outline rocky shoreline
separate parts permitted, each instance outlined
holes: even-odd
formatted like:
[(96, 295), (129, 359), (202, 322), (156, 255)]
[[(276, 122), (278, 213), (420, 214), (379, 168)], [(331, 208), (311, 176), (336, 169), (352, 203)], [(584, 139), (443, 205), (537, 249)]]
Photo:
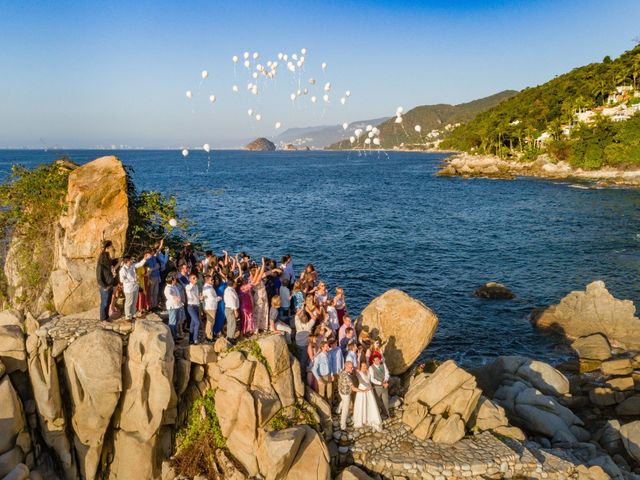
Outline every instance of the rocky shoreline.
[[(0, 312), (0, 480), (106, 479), (244, 479), (439, 480), (521, 478), (598, 480), (607, 478), (640, 480), (640, 320), (631, 301), (615, 299), (599, 281), (532, 315), (534, 326), (563, 335), (576, 353), (575, 360), (556, 366), (520, 356), (497, 356), (493, 363), (465, 371), (452, 360), (415, 366), (416, 360), (430, 343), (440, 321), (428, 306), (398, 290), (391, 290), (372, 300), (355, 322), (358, 333), (387, 339), (382, 351), (391, 375), (389, 382), (391, 417), (385, 420), (382, 431), (349, 427), (343, 431), (331, 404), (303, 382), (295, 349), (281, 334), (257, 334), (233, 344), (220, 337), (213, 343), (190, 345), (186, 338), (174, 342), (164, 315), (148, 314), (134, 321), (99, 322), (97, 295), (80, 294), (96, 288), (94, 270), (79, 262), (87, 259), (73, 253), (95, 242), (102, 233), (89, 228), (95, 218), (127, 218), (126, 185), (117, 180), (99, 189), (82, 188), (88, 180), (123, 168), (113, 156), (79, 167), (69, 183), (68, 204), (57, 238), (64, 247), (56, 249), (51, 284), (54, 311), (41, 310), (41, 302), (27, 306), (14, 297), (12, 307)], [(476, 291), (483, 298), (513, 298), (504, 285), (489, 283)], [(124, 246), (125, 232), (121, 229), (111, 232)]]
[(553, 180), (565, 180), (583, 182), (587, 183), (596, 188), (608, 186), (635, 187), (640, 187), (640, 170), (623, 170), (610, 167), (594, 170), (575, 169), (565, 162), (554, 162), (546, 155), (539, 156), (536, 160), (529, 162), (503, 159), (493, 155), (472, 155), (464, 153), (459, 153), (446, 159), (444, 164), (438, 172), (438, 176), (459, 176), (467, 178), (475, 177), (501, 179), (514, 179), (518, 177), (535, 177)]

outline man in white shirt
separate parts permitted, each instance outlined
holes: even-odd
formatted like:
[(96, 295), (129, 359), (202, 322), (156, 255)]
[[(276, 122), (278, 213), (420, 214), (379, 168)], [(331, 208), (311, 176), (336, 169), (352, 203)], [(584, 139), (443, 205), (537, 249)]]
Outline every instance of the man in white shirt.
[(205, 333), (207, 341), (213, 341), (213, 326), (214, 326), (218, 303), (222, 299), (217, 295), (213, 284), (213, 280), (211, 276), (205, 276), (202, 293), (204, 305), (204, 310), (206, 317)]
[(164, 289), (164, 293), (166, 301), (166, 306), (169, 318), (168, 323), (174, 340), (177, 340), (177, 334), (178, 312), (182, 311), (183, 307), (180, 292), (177, 286), (177, 279), (175, 273), (171, 272), (166, 279), (166, 285)]
[(386, 366), (382, 361), (382, 356), (377, 352), (373, 352), (373, 362), (369, 368), (369, 373), (370, 381), (373, 387), (374, 392), (377, 398), (382, 401), (383, 406), (387, 417), (390, 417), (389, 408), (389, 397), (388, 393), (389, 379), (389, 372)]
[(295, 279), (295, 275), (293, 267), (293, 263), (291, 255), (287, 254), (282, 257), (281, 261), (281, 265), (280, 267), (282, 271), (281, 279), (283, 280), (285, 279), (289, 281), (289, 285), (293, 285)]
[(136, 313), (136, 307), (139, 288), (136, 271), (136, 269), (142, 267), (151, 255), (145, 254), (142, 260), (134, 264), (133, 264), (131, 256), (123, 256), (123, 264), (120, 269), (119, 275), (119, 279), (123, 286), (123, 290), (125, 297), (124, 313), (126, 320), (132, 320)]
[(194, 344), (198, 344), (198, 338), (200, 322), (199, 320), (200, 310), (200, 295), (199, 288), (197, 284), (197, 276), (193, 274), (189, 276), (189, 283), (186, 285), (185, 289), (187, 301), (187, 311), (190, 318), (189, 333), (190, 339), (190, 343)]
[(233, 342), (235, 339), (235, 333), (236, 327), (240, 314), (240, 307), (238, 294), (235, 289), (236, 283), (236, 279), (229, 279), (228, 284), (223, 294), (223, 297), (225, 305), (225, 315), (227, 323), (227, 339)]

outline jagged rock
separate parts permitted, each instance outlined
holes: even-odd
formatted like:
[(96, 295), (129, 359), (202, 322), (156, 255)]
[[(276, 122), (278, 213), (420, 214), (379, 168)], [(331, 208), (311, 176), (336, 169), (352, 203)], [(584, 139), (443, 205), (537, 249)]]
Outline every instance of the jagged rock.
[(27, 367), (24, 334), (21, 325), (12, 324), (0, 326), (0, 359), (6, 367), (7, 374), (16, 371), (26, 371)]
[(228, 457), (223, 449), (217, 449), (215, 453), (217, 463), (223, 473), (223, 478), (226, 480), (246, 480), (246, 475), (244, 475)]
[(508, 426), (509, 423), (503, 408), (481, 395), (470, 421), (471, 428), (479, 431), (494, 430), (502, 426)]
[(573, 342), (571, 346), (578, 354), (579, 358), (583, 359), (603, 361), (611, 358), (611, 348), (605, 336), (601, 334), (595, 334), (579, 338)]
[(275, 151), (276, 149), (275, 144), (267, 139), (262, 137), (261, 137), (254, 140), (245, 146), (245, 150), (254, 151)]
[(54, 450), (63, 469), (67, 479), (73, 479), (77, 477), (77, 473), (70, 443), (66, 433), (66, 421), (63, 406), (57, 365), (50, 350), (45, 342), (35, 335), (30, 335), (27, 341), (29, 375), (40, 421), (40, 431), (46, 444)]
[(115, 157), (106, 155), (73, 170), (69, 176), (66, 211), (60, 218), (61, 232), (53, 271), (51, 275), (51, 283), (54, 303), (57, 311), (64, 314), (88, 310), (99, 305), (98, 287), (95, 272), (95, 265), (100, 246), (104, 238), (113, 241), (117, 257), (124, 249), (129, 221), (126, 174), (121, 162)]
[(494, 282), (489, 282), (477, 288), (474, 293), (476, 297), (488, 299), (511, 299), (516, 298), (512, 291), (502, 284)]
[(616, 406), (616, 414), (622, 416), (640, 416), (640, 395), (636, 395), (628, 398)]
[(465, 433), (465, 424), (462, 418), (457, 414), (441, 419), (438, 423), (432, 437), (433, 441), (437, 443), (453, 444), (463, 438)]
[(512, 426), (499, 426), (492, 431), (499, 435), (510, 438), (520, 441), (526, 441), (526, 436), (520, 428)]
[(290, 354), (290, 359), (291, 369), (293, 380), (295, 394), (297, 398), (303, 398), (305, 395), (305, 386), (304, 382), (302, 378), (300, 364), (299, 360)]
[(19, 447), (15, 447), (5, 452), (0, 455), (0, 478), (4, 477), (10, 473), (16, 467), (23, 462), (24, 458), (24, 453)]
[(598, 407), (605, 407), (614, 405), (624, 400), (624, 395), (620, 392), (614, 392), (611, 388), (605, 387), (598, 387), (589, 391), (589, 399), (592, 404)]
[(620, 429), (620, 434), (625, 448), (627, 452), (636, 462), (640, 462), (640, 419), (623, 425)]
[(533, 323), (540, 328), (549, 328), (558, 330), (571, 340), (599, 333), (605, 336), (612, 345), (627, 349), (640, 349), (640, 319), (635, 316), (636, 309), (632, 301), (626, 300), (616, 300), (607, 290), (603, 281), (595, 281), (588, 285), (585, 291), (575, 291), (564, 297), (558, 305), (551, 306), (532, 317)]
[(621, 377), (611, 378), (606, 381), (607, 386), (615, 390), (622, 391), (634, 390), (634, 381), (633, 377), (629, 376), (630, 377)]
[(67, 381), (73, 407), (72, 424), (75, 434), (74, 443), (79, 463), (81, 475), (86, 478), (93, 478), (98, 468), (104, 437), (122, 390), (122, 339), (118, 334), (98, 329), (78, 338), (64, 351)]
[(331, 407), (326, 400), (315, 391), (307, 386), (305, 387), (304, 396), (305, 400), (315, 408), (320, 418), (320, 424), (326, 441), (331, 440), (333, 433), (333, 423), (331, 411)]
[[(22, 403), (13, 386), (8, 375), (0, 378), (0, 454), (3, 454), (14, 447), (18, 434), (26, 429), (26, 425)], [(16, 463), (22, 462), (22, 459)]]
[(373, 478), (371, 477), (362, 470), (355, 465), (351, 465), (343, 470), (338, 476), (335, 480), (373, 480)]
[(233, 370), (239, 368), (245, 360), (245, 357), (243, 353), (239, 351), (232, 351), (220, 357), (218, 364), (220, 369), (223, 373), (229, 370)]
[(257, 417), (253, 398), (246, 385), (231, 377), (224, 375), (219, 382), (215, 397), (215, 404), (222, 434), (227, 440), (227, 446), (232, 455), (240, 462), (250, 475), (257, 475), (259, 471), (256, 455), (257, 451)]
[(217, 355), (214, 350), (214, 346), (207, 344), (200, 344), (196, 345), (189, 345), (189, 348), (186, 350), (187, 354), (186, 359), (194, 363), (201, 365), (205, 365), (216, 361)]
[(258, 454), (258, 460), (260, 467), (260, 471), (265, 473), (265, 480), (277, 480), (285, 478), (294, 460), (296, 454), (306, 434), (305, 428), (297, 426), (282, 430), (267, 433), (260, 447)]
[(599, 466), (594, 466), (588, 467), (585, 465), (578, 465), (576, 469), (578, 476), (578, 480), (610, 480), (611, 477)]
[(297, 428), (301, 428), (305, 431), (305, 435), (289, 470), (288, 474), (285, 478), (288, 480), (296, 480), (304, 478), (306, 480), (328, 480), (330, 477), (330, 459), (327, 446), (317, 432), (307, 425), (301, 425)]
[(264, 427), (269, 421), (282, 407), (280, 400), (270, 381), (268, 372), (265, 366), (259, 362), (251, 362), (247, 361), (245, 363), (254, 365), (253, 376), (251, 383), (251, 393), (255, 400), (258, 426)]
[(616, 419), (612, 419), (607, 421), (597, 434), (595, 438), (605, 450), (611, 453), (618, 452), (622, 444), (621, 441), (620, 431), (621, 427), (620, 421)]
[(0, 326), (6, 326), (13, 325), (17, 326), (22, 327), (24, 321), (24, 317), (20, 311), (15, 309), (8, 309), (6, 310), (0, 311)]
[(633, 368), (631, 362), (631, 360), (627, 358), (611, 360), (602, 363), (600, 368), (603, 375), (611, 376), (616, 375), (628, 375), (633, 372)]
[(231, 345), (227, 339), (223, 337), (219, 337), (215, 342), (213, 346), (214, 346), (214, 352), (218, 354), (219, 354), (226, 352), (230, 347), (231, 349)]
[[(12, 470), (3, 477), (3, 480), (25, 480), (30, 478), (30, 472), (28, 466), (23, 463), (18, 463)], [(0, 468), (0, 475), (4, 475), (3, 474)], [(0, 458), (0, 462), (2, 461)]]
[(357, 332), (366, 331), (373, 338), (379, 337), (384, 341), (383, 350), (386, 364), (391, 375), (399, 375), (408, 370), (430, 342), (436, 330), (438, 323), (438, 319), (434, 312), (422, 303), (399, 290), (391, 289), (373, 300), (362, 312), (356, 322)]
[(178, 358), (175, 361), (174, 369), (175, 389), (178, 396), (182, 395), (185, 391), (188, 385), (190, 377), (191, 366), (191, 362), (182, 358)]

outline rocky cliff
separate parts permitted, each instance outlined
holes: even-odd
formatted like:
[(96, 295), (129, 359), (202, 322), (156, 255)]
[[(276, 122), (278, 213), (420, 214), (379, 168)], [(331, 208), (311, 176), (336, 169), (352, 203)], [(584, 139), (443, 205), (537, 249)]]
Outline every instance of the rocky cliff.
[(254, 140), (245, 146), (245, 150), (254, 151), (275, 151), (276, 148), (274, 143), (265, 138), (261, 137)]

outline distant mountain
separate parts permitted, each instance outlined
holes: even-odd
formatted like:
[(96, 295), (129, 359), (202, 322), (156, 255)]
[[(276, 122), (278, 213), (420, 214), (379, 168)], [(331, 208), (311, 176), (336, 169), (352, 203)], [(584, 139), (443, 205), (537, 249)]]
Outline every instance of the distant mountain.
[(281, 148), (289, 144), (296, 146), (307, 146), (313, 148), (322, 148), (347, 138), (358, 128), (365, 128), (368, 124), (376, 125), (388, 119), (390, 117), (383, 117), (374, 119), (358, 121), (350, 123), (346, 131), (341, 125), (327, 125), (297, 128), (292, 128), (288, 129), (273, 139), (274, 143)]
[[(437, 145), (442, 138), (446, 137), (456, 124), (463, 124), (473, 119), (476, 115), (493, 107), (519, 92), (511, 90), (506, 90), (493, 95), (466, 103), (456, 105), (442, 104), (418, 106), (403, 114), (402, 123), (395, 123), (397, 118), (393, 117), (378, 125), (380, 142), (383, 148), (390, 148), (414, 145), (421, 147), (428, 143), (432, 146)], [(329, 147), (333, 149), (352, 148), (352, 146), (347, 138)], [(356, 145), (361, 148), (366, 135), (363, 134)], [(421, 127), (420, 133), (415, 130), (416, 124)]]

